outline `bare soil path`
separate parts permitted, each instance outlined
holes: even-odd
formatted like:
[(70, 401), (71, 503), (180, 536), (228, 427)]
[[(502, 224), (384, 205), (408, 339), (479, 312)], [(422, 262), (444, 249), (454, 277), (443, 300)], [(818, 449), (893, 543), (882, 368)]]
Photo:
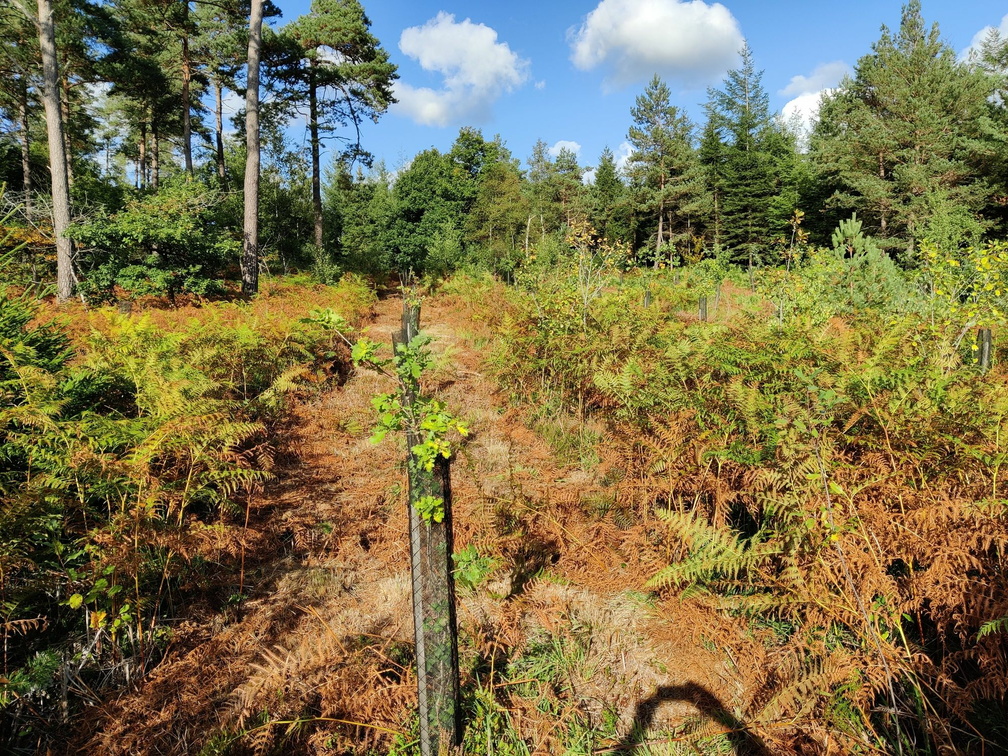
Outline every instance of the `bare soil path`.
[[(388, 378), (360, 369), (342, 386), (314, 395), (297, 406), (289, 428), (291, 453), (279, 462), (278, 480), (263, 493), (249, 535), (242, 599), (177, 628), (163, 662), (142, 686), (101, 709), (83, 747), (87, 753), (266, 753), (279, 746), (284, 753), (365, 753), (369, 746), (383, 753), (408, 720), (415, 698), (415, 679), (409, 667), (411, 637), (403, 441), (390, 439), (377, 446), (368, 441), (374, 417), (369, 398), (392, 387)], [(458, 592), (464, 686), (489, 680), (532, 643), (555, 637), (581, 649), (563, 691), (564, 700), (594, 722), (615, 721), (613, 748), (629, 753), (653, 729), (706, 718), (712, 730), (732, 728), (709, 717), (714, 709), (741, 716), (754, 705), (747, 693), (762, 687), (735, 663), (745, 653), (747, 671), (764, 651), (739, 622), (649, 594), (644, 585), (666, 559), (656, 523), (621, 516), (620, 501), (633, 495), (601, 453), (593, 469), (558, 464), (556, 452), (510, 408), (486, 371), (487, 328), (460, 299), (441, 294), (424, 302), (420, 326), (433, 337), (434, 365), (427, 382), (473, 430), (452, 467), (456, 552), (471, 544), (497, 564), (484, 586)], [(499, 701), (534, 753), (563, 753), (564, 724), (502, 688)], [(385, 344), (399, 324), (401, 299), (380, 300), (365, 334)]]

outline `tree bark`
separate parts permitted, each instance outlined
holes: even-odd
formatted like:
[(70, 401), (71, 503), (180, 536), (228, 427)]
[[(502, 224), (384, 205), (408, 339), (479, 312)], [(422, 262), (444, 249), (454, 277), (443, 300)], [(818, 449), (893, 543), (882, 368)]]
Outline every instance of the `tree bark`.
[(181, 56), (182, 78), (181, 98), (182, 102), (183, 150), (185, 172), (189, 175), (193, 175), (191, 127), (191, 91), (192, 65), (189, 47), (189, 5), (188, 0), (183, 0), (182, 54)]
[(62, 303), (69, 299), (72, 294), (74, 279), (72, 268), (72, 242), (65, 234), (70, 222), (70, 208), (67, 157), (65, 149), (64, 128), (60, 98), (60, 83), (51, 0), (37, 0), (38, 12), (37, 24), (43, 69), (43, 101), (46, 117), (52, 187), (53, 225), (57, 252), (57, 300)]
[(251, 0), (246, 103), (246, 124), (247, 154), (244, 181), (244, 213), (242, 271), (242, 290), (247, 296), (258, 292), (259, 255), (258, 241), (258, 220), (260, 157), (259, 111), (259, 74), (264, 0)]
[(60, 79), (60, 83), (62, 94), (60, 101), (61, 104), (64, 140), (64, 148), (66, 159), (66, 169), (68, 182), (68, 186), (73, 187), (74, 178), (72, 160), (72, 149), (69, 125), (70, 123), (70, 86), (68, 77), (64, 75)]
[(215, 134), (216, 162), (217, 174), (223, 191), (228, 191), (228, 186), (226, 174), (226, 167), (223, 140), (223, 117), (222, 86), (219, 80), (214, 80), (215, 100), (215, 107), (216, 129)]
[(156, 125), (156, 121), (152, 121), (151, 128), (151, 156), (150, 160), (151, 180), (151, 187), (156, 192), (159, 188), (159, 135)]
[(25, 213), (30, 222), (32, 215), (32, 180), (30, 158), (30, 141), (28, 95), (27, 82), (23, 77), (21, 81), (22, 88), (19, 104), (19, 138), (21, 149), (22, 169)]
[(662, 242), (663, 244), (664, 232), (664, 201), (663, 198), (659, 200), (659, 211), (655, 259), (653, 265), (654, 268), (658, 268), (659, 264)]
[(146, 121), (141, 120), (139, 127), (140, 135), (138, 146), (138, 169), (137, 188), (146, 187), (147, 183), (147, 159), (146, 155), (147, 133)]
[(315, 70), (316, 62), (314, 57), (309, 59), (309, 121), (312, 167), (312, 198), (315, 244), (321, 251), (323, 243), (323, 225), (320, 174), (320, 146), (318, 112), (317, 89)]

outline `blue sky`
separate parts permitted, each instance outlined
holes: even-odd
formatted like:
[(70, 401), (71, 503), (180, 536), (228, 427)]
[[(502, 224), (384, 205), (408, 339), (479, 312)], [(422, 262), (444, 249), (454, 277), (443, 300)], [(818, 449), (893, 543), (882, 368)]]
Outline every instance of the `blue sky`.
[[(834, 86), (879, 37), (882, 23), (895, 30), (900, 24), (901, 2), (862, 0), (828, 3), (811, 0), (728, 0), (724, 3), (671, 0), (513, 0), (506, 2), (452, 2), (448, 0), (362, 0), (375, 34), (399, 68), (398, 103), (376, 124), (365, 127), (362, 144), (391, 169), (402, 167), (418, 152), (431, 146), (447, 151), (462, 125), (478, 127), (488, 139), (499, 132), (514, 155), (524, 162), (538, 138), (550, 145), (575, 147), (584, 166), (594, 165), (605, 145), (621, 155), (630, 123), (630, 107), (655, 72), (671, 86), (673, 102), (701, 122), (707, 85), (719, 85), (725, 72), (737, 65), (737, 51), (744, 38), (750, 45), (774, 110), (805, 112), (814, 106), (822, 89)], [(965, 51), (988, 26), (1008, 34), (1008, 9), (1003, 0), (924, 0), (923, 13), (927, 23), (938, 22), (943, 38), (958, 52)], [(283, 14), (281, 25), (308, 11), (310, 0), (277, 0)], [(295, 141), (301, 133), (296, 126), (290, 133)]]

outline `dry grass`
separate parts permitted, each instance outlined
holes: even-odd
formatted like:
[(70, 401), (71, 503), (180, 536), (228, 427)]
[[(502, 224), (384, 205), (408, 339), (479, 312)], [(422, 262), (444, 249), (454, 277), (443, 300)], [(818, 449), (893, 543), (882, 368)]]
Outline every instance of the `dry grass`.
[[(91, 753), (195, 753), (213, 739), (246, 732), (231, 748), (262, 752), (282, 747), (284, 753), (361, 752), (368, 745), (384, 749), (409, 718), (416, 696), (411, 662), (403, 443), (390, 439), (376, 447), (367, 442), (372, 419), (369, 397), (391, 388), (386, 377), (359, 370), (345, 386), (316, 396), (297, 407), (286, 429), (277, 482), (267, 487), (251, 527), (264, 534), (255, 552), (245, 554), (246, 602), (224, 611), (204, 610), (178, 626), (162, 663), (140, 686), (97, 710), (92, 725), (73, 745)], [(471, 544), (500, 563), (489, 584), (462, 596), (459, 617), (471, 662), (513, 659), (542, 634), (569, 638), (590, 628), (591, 641), (578, 674), (571, 679), (571, 693), (591, 718), (615, 711), (621, 730), (629, 732), (643, 705), (659, 691), (696, 684), (730, 709), (746, 712), (758, 682), (750, 671), (765, 653), (741, 623), (703, 609), (672, 602), (649, 606), (639, 592), (665, 558), (654, 522), (630, 522), (624, 512), (634, 506), (634, 488), (609, 473), (620, 461), (603, 458), (598, 474), (558, 465), (550, 446), (509, 409), (482, 373), (482, 351), (476, 344), (487, 335), (458, 299), (448, 296), (425, 301), (423, 317), (442, 356), (430, 380), (452, 410), (468, 420), (473, 432), (452, 469), (456, 551)], [(513, 696), (516, 727), (545, 753), (559, 747), (556, 724), (535, 709), (535, 701)], [(648, 721), (652, 727), (674, 726), (699, 714), (695, 701), (658, 701)], [(398, 324), (400, 301), (380, 301), (365, 333), (383, 343)], [(258, 299), (255, 307), (291, 307), (280, 292)]]

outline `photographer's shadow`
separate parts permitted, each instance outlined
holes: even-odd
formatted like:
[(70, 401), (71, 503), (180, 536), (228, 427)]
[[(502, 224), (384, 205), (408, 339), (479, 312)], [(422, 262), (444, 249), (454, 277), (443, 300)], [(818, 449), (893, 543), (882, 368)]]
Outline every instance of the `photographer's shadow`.
[(687, 683), (682, 685), (659, 686), (652, 695), (642, 700), (637, 706), (629, 733), (609, 752), (631, 756), (642, 753), (647, 744), (647, 732), (652, 727), (658, 709), (663, 703), (678, 701), (690, 703), (698, 709), (702, 716), (720, 724), (726, 729), (724, 736), (730, 743), (736, 756), (770, 756), (770, 752), (760, 738), (749, 730), (745, 723), (737, 717), (708, 689), (696, 683)]

